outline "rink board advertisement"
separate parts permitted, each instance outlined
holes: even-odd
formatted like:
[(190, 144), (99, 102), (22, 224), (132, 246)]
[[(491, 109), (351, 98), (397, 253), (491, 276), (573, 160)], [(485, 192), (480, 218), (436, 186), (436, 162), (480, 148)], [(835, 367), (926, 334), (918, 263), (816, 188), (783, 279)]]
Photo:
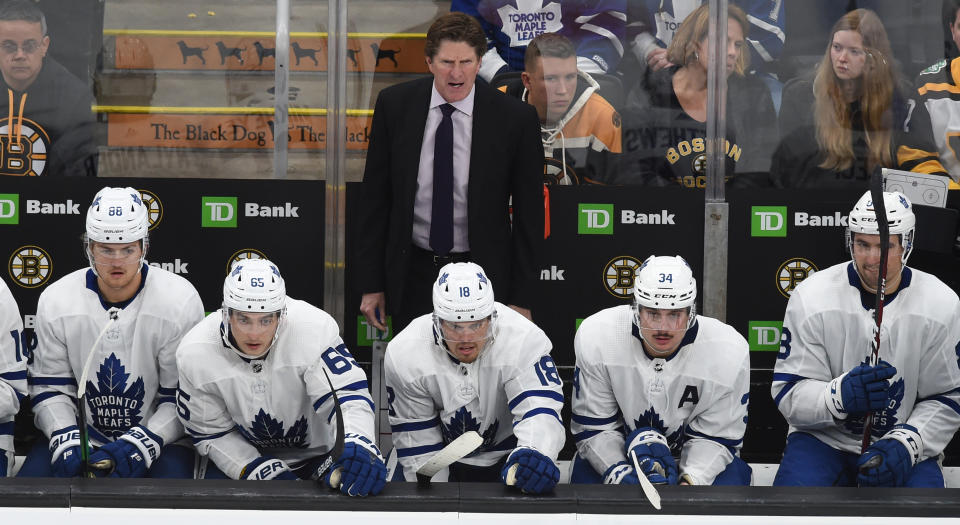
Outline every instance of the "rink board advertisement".
[(245, 258), (267, 257), (277, 263), (287, 283), (288, 295), (322, 305), (323, 258), (324, 181), (155, 179), (133, 178), (85, 179), (61, 179), (5, 177), (0, 188), (0, 232), (4, 278), (29, 325), (40, 294), (48, 284), (78, 269), (89, 265), (81, 243), (87, 209), (97, 191), (105, 186), (132, 187), (139, 192), (150, 213), (149, 247), (146, 261), (187, 278), (197, 288), (207, 312), (220, 308), (224, 278), (232, 261)]

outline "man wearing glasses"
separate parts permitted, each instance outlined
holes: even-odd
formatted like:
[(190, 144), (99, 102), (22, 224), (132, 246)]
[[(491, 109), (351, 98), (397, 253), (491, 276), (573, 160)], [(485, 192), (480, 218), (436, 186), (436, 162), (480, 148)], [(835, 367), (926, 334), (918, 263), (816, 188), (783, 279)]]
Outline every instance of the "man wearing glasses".
[[(85, 386), (86, 425), (90, 443), (89, 470), (96, 476), (193, 478), (194, 449), (173, 444), (185, 435), (174, 404), (178, 377), (175, 354), (181, 338), (204, 317), (203, 305), (194, 287), (180, 276), (146, 264), (148, 213), (137, 189), (107, 187), (98, 192), (87, 213), (84, 246), (91, 266), (70, 273), (46, 288), (39, 298), (36, 317), (37, 346), (32, 363), (28, 364), (30, 394), (36, 425), (50, 441), (41, 440), (28, 454), (19, 476), (70, 477), (82, 475), (81, 440), (76, 400), (80, 383)], [(85, 382), (81, 379), (88, 356), (91, 361)]]
[(91, 110), (92, 96), (85, 83), (70, 73), (61, 65), (47, 55), (50, 39), (44, 14), (31, 0), (8, 0), (0, 3), (0, 106), (0, 143), (3, 147), (5, 160), (0, 167), (0, 175), (31, 176), (47, 175), (60, 176), (96, 176), (97, 149), (93, 139), (94, 118)]

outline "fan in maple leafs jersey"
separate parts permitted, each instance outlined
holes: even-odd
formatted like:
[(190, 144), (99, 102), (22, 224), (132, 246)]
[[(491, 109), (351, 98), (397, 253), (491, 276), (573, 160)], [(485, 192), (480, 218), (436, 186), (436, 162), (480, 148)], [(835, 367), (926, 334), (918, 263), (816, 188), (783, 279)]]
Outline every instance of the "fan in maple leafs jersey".
[(558, 33), (567, 37), (576, 45), (578, 58), (577, 63), (579, 70), (591, 73), (605, 73), (615, 71), (623, 55), (623, 44), (626, 15), (626, 0), (453, 0), (449, 9), (453, 12), (461, 12), (471, 15), (479, 21), (487, 36), (488, 51), (482, 58), (480, 76), (489, 82), (498, 73), (508, 71), (523, 71), (525, 50), (528, 42), (541, 33)]
[[(527, 478), (522, 478), (523, 471), (517, 474), (518, 487), (529, 492), (542, 492), (553, 487), (550, 478), (556, 468), (555, 461), (566, 437), (559, 415), (563, 404), (560, 378), (550, 354), (551, 344), (543, 331), (517, 312), (494, 300), (492, 285), (480, 266), (472, 263), (454, 263), (443, 266), (433, 288), (434, 313), (418, 317), (389, 343), (384, 364), (389, 406), (388, 412), (398, 464), (393, 479), (415, 480), (417, 470), (448, 443), (468, 431), (477, 431), (484, 441), (477, 450), (452, 465), (448, 474), (451, 481), (495, 481), (503, 478), (504, 468), (529, 456), (532, 467)], [(526, 487), (521, 479), (529, 479)]]
[(0, 279), (0, 477), (7, 476), (9, 468), (13, 466), (14, 450), (14, 419), (20, 408), (20, 401), (26, 396), (27, 390), (26, 362), (29, 357), (29, 352), (22, 337), (23, 325), (17, 305), (7, 285)]
[[(214, 462), (204, 477), (258, 480), (281, 479), (318, 479), (350, 495), (378, 494), (385, 482), (386, 470), (379, 451), (372, 441), (374, 433), (374, 409), (366, 376), (341, 340), (337, 324), (327, 313), (301, 300), (286, 297), (285, 285), (276, 266), (266, 259), (237, 262), (225, 281), (223, 308), (211, 314), (185, 336), (176, 355), (180, 366), (179, 414), (199, 453)], [(327, 459), (335, 444), (334, 402), (327, 375), (335, 388), (342, 409), (345, 436), (344, 453), (339, 457)], [(341, 484), (328, 481), (331, 472), (342, 468)]]
[[(101, 465), (98, 474), (128, 477), (193, 477), (194, 452), (188, 447), (171, 445), (184, 435), (174, 406), (177, 377), (175, 353), (181, 337), (203, 317), (203, 305), (196, 290), (185, 278), (145, 263), (148, 240), (147, 210), (137, 189), (107, 187), (98, 192), (87, 213), (85, 246), (91, 267), (72, 272), (47, 287), (39, 298), (36, 317), (37, 347), (29, 367), (29, 389), (37, 426), (50, 440), (50, 444), (39, 443), (28, 455), (19, 475), (68, 477), (80, 474), (80, 442), (76, 404), (77, 384), (90, 351), (93, 355), (86, 386), (87, 425), (91, 446), (99, 448), (90, 455), (91, 464)], [(110, 319), (110, 309), (120, 309), (116, 319), (94, 348), (95, 341)]]
[(577, 331), (574, 342), (576, 355), (571, 428), (577, 447), (570, 480), (575, 483), (639, 483), (632, 458), (635, 454), (643, 474), (653, 483), (704, 485), (749, 485), (752, 469), (738, 456), (745, 431), (749, 390), (749, 355), (747, 341), (732, 328), (715, 319), (695, 314), (696, 283), (689, 265), (680, 257), (650, 257), (641, 266), (635, 278), (633, 304), (608, 308), (586, 318)]
[[(915, 235), (916, 219), (909, 199), (899, 192), (883, 192), (890, 236), (885, 292), (880, 331), (879, 364), (869, 364), (876, 331), (875, 311), (881, 241), (870, 191), (861, 197), (848, 216), (847, 239), (853, 261), (835, 265), (812, 274), (793, 290), (787, 305), (771, 389), (774, 400), (789, 425), (784, 455), (774, 481), (774, 485), (943, 487), (942, 452), (960, 427), (960, 304), (957, 295), (935, 276), (906, 266)], [(871, 445), (861, 454), (866, 412), (872, 411)], [(880, 457), (879, 466), (862, 468), (874, 457)]]

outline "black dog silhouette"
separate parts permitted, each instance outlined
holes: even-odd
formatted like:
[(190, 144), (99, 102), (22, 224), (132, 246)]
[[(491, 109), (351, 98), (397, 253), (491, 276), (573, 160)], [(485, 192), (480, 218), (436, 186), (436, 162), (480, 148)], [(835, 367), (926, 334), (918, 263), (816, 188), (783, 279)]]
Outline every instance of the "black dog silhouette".
[(203, 55), (203, 51), (207, 50), (209, 47), (191, 47), (187, 46), (185, 42), (182, 40), (177, 42), (182, 56), (183, 64), (187, 64), (187, 58), (190, 56), (195, 56), (199, 58), (202, 62), (202, 64), (206, 65), (205, 59)]
[(221, 41), (217, 41), (216, 45), (219, 51), (221, 60), (221, 66), (225, 63), (226, 58), (233, 56), (239, 60), (240, 64), (244, 63), (242, 52), (247, 48), (228, 47)]
[(399, 66), (395, 58), (395, 55), (400, 52), (400, 49), (394, 50), (385, 49), (381, 49), (378, 44), (374, 43), (369, 44), (373, 50), (376, 57), (376, 62), (375, 67), (379, 67), (380, 58), (389, 59), (394, 63), (396, 69)]
[(291, 46), (295, 56), (296, 61), (296, 65), (300, 65), (300, 58), (307, 57), (312, 59), (315, 65), (319, 65), (315, 54), (321, 49), (302, 48), (297, 42), (292, 42)]
[(354, 67), (360, 68), (356, 58), (360, 50), (358, 49), (349, 49), (345, 49), (347, 57), (353, 62)]
[(262, 45), (259, 41), (253, 43), (256, 50), (257, 56), (259, 60), (259, 64), (257, 65), (262, 65), (264, 58), (269, 57), (276, 57), (276, 52), (275, 48), (267, 48)]

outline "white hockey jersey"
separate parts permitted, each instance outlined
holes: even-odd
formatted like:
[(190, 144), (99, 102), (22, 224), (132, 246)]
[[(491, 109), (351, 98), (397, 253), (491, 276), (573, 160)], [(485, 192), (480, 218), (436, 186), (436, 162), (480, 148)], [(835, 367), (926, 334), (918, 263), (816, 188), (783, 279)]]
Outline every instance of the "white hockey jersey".
[(532, 447), (555, 461), (565, 441), (565, 434), (560, 415), (563, 403), (562, 384), (550, 353), (552, 345), (543, 331), (520, 314), (500, 303), (496, 303), (498, 331), (495, 341), (472, 363), (459, 363), (436, 341), (430, 313), (415, 319), (388, 344), (384, 366), (393, 443), (406, 480), (416, 480), (415, 471), (448, 443), (467, 431), (476, 430), (483, 438), (483, 444), (460, 462), (477, 466), (492, 466), (516, 447)]
[[(869, 359), (873, 345), (875, 325), (873, 314), (875, 295), (864, 291), (852, 263), (842, 263), (816, 273), (795, 288), (788, 302), (771, 390), (776, 403), (790, 425), (789, 432), (804, 431), (837, 450), (859, 454), (864, 422), (863, 416), (836, 419), (828, 408), (828, 383)], [(960, 304), (956, 294), (934, 276), (914, 269), (904, 268), (899, 289), (885, 297), (881, 331), (880, 358), (897, 368), (897, 374), (890, 379), (888, 407), (874, 416), (872, 435), (878, 439), (897, 424), (907, 424), (916, 428), (923, 442), (919, 460), (939, 456), (960, 426)]]
[[(86, 387), (87, 420), (91, 443), (97, 446), (113, 441), (133, 426), (144, 426), (168, 444), (184, 435), (174, 407), (177, 378), (175, 352), (180, 340), (188, 330), (203, 318), (203, 305), (195, 289), (186, 279), (167, 271), (143, 264), (141, 287), (132, 299), (124, 303), (115, 323), (104, 335), (95, 349)], [(77, 425), (76, 396), (83, 365), (95, 340), (109, 319), (107, 312), (110, 305), (102, 299), (93, 270), (86, 268), (68, 274), (45, 289), (38, 301), (36, 320), (38, 343), (32, 363), (28, 364), (30, 393), (37, 426), (48, 437), (56, 431)]]
[(19, 410), (20, 402), (27, 394), (27, 382), (26, 363), (30, 353), (24, 348), (23, 334), (23, 325), (16, 302), (6, 284), (0, 279), (0, 451), (12, 451), (14, 447), (14, 419)]
[(324, 370), (328, 373), (341, 405), (346, 433), (359, 434), (374, 441), (374, 407), (365, 374), (355, 361), (340, 337), (336, 322), (328, 314), (306, 302), (287, 297), (287, 315), (281, 322), (279, 335), (272, 349), (261, 359), (244, 359), (222, 341), (223, 317), (220, 310), (212, 313), (185, 336), (177, 352), (180, 371), (180, 383), (177, 402), (180, 416), (199, 453), (208, 456), (229, 478), (238, 479), (244, 466), (262, 455), (281, 459), (294, 469), (330, 451), (334, 444), (336, 427), (333, 397)]
[(572, 401), (571, 431), (576, 441), (578, 453), (602, 476), (614, 465), (626, 461), (625, 436), (637, 428), (652, 427), (665, 436), (675, 457), (679, 455), (679, 472), (688, 475), (694, 483), (708, 485), (728, 466), (741, 447), (746, 425), (750, 367), (748, 345), (744, 338), (731, 327), (713, 318), (698, 316), (694, 325), (687, 331), (677, 351), (668, 359), (651, 357), (643, 348), (630, 305), (622, 305), (603, 310), (587, 318), (581, 323), (575, 338), (576, 365)]

